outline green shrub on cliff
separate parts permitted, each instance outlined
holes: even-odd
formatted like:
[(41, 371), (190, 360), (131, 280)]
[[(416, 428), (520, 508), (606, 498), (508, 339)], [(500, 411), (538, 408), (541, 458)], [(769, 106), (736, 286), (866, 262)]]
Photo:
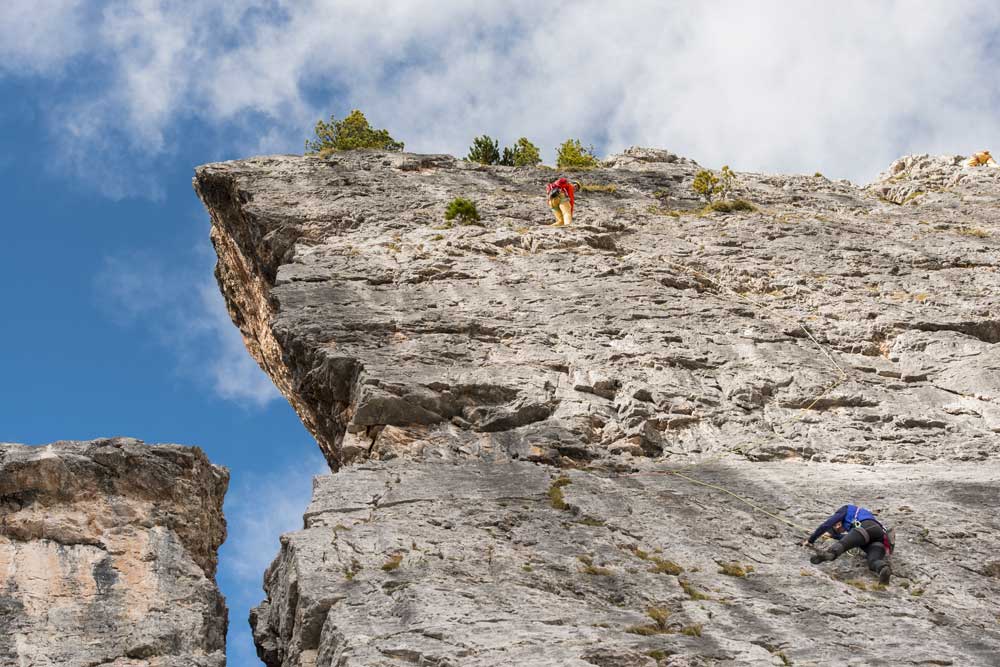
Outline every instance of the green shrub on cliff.
[(505, 147), (501, 155), (498, 140), (487, 135), (483, 135), (474, 139), (466, 159), (470, 161), (485, 165), (520, 166), (535, 166), (541, 162), (539, 149), (525, 137), (520, 137), (513, 147)]
[(369, 148), (397, 151), (403, 150), (404, 144), (392, 138), (386, 129), (373, 129), (361, 111), (355, 109), (346, 118), (338, 121), (332, 114), (328, 123), (320, 119), (315, 126), (316, 139), (305, 141), (306, 154), (314, 154), (327, 155), (331, 152)]
[(509, 166), (537, 166), (541, 161), (539, 149), (525, 137), (520, 137), (513, 147), (505, 147), (501, 158), (499, 164)]
[(560, 146), (557, 156), (557, 167), (561, 169), (588, 169), (597, 167), (599, 162), (594, 152), (593, 147), (584, 147), (578, 139), (569, 139)]
[(466, 225), (474, 224), (480, 220), (480, 216), (477, 210), (475, 203), (468, 199), (462, 198), (455, 198), (448, 204), (445, 214), (445, 219), (450, 221), (458, 219), (459, 224)]
[(713, 194), (717, 193), (717, 188), (719, 184), (719, 178), (713, 174), (710, 170), (704, 169), (696, 173), (692, 186), (695, 193), (705, 198), (707, 202), (711, 203)]
[(492, 138), (487, 135), (483, 135), (474, 139), (468, 155), (466, 159), (484, 165), (495, 165), (499, 163), (501, 157), (498, 140)]

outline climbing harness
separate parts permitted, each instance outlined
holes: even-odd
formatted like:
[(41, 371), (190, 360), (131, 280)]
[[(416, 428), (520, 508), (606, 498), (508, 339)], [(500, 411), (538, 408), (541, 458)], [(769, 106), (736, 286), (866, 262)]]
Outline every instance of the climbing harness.
[[(879, 525), (883, 533), (883, 537), (881, 543), (886, 553), (887, 558), (891, 554), (894, 546), (895, 536), (894, 529), (887, 529), (878, 519), (873, 516), (872, 520)], [(869, 532), (863, 527), (861, 522), (857, 518), (860, 512), (861, 506), (855, 505), (856, 509), (854, 519), (851, 523), (852, 528), (857, 530), (864, 536), (866, 544), (871, 544), (871, 537)]]

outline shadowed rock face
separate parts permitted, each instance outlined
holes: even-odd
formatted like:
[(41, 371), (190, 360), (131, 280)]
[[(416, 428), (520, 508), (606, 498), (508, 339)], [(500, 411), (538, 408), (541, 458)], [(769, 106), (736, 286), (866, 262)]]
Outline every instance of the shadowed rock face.
[(212, 465), (200, 449), (171, 445), (146, 446), (139, 440), (119, 438), (86, 442), (60, 442), (40, 447), (0, 443), (0, 665), (95, 667), (219, 667), (225, 665), (226, 605), (214, 582), (218, 548), (227, 534), (221, 506), (228, 483), (227, 469)]
[[(992, 665), (1000, 649), (998, 524), (995, 512), (1000, 470), (963, 462), (943, 470), (935, 464), (885, 464), (874, 469), (852, 464), (787, 462), (691, 464), (672, 476), (662, 464), (618, 474), (554, 470), (525, 462), (445, 464), (396, 461), (356, 466), (317, 479), (304, 530), (283, 535), (281, 553), (265, 575), (266, 600), (252, 613), (251, 622), (262, 657), (268, 665), (457, 665), (472, 667), (508, 665), (657, 665), (653, 656), (674, 656), (669, 665), (782, 665), (781, 653), (793, 664), (914, 664)], [(827, 498), (854, 498), (893, 520), (898, 536), (895, 581), (884, 591), (859, 559), (847, 555), (824, 567), (811, 566), (794, 530), (724, 493), (691, 480), (735, 490), (773, 512), (811, 528), (825, 519)], [(553, 508), (551, 489), (560, 488), (565, 509)], [(662, 626), (649, 615), (654, 608), (668, 614)]]
[[(960, 158), (906, 157), (866, 188), (816, 177), (741, 174), (735, 194), (755, 204), (753, 212), (703, 212), (690, 187), (699, 165), (661, 150), (632, 149), (577, 177), (583, 183), (572, 228), (552, 229), (542, 187), (557, 174), (547, 169), (480, 167), (448, 156), (353, 152), (329, 157), (267, 157), (200, 167), (194, 185), (211, 213), (219, 284), (249, 349), (303, 418), (337, 475), (317, 480), (304, 531), (290, 534), (264, 580), (268, 597), (250, 619), (267, 665), (555, 665), (838, 664), (857, 662), (987, 664), (1000, 648), (996, 612), (983, 591), (996, 592), (996, 519), (980, 504), (997, 495), (1000, 370), (999, 173), (963, 168)], [(904, 531), (889, 591), (863, 591), (843, 581), (875, 582), (853, 558), (814, 568), (798, 543), (829, 512), (849, 501), (867, 505)], [(459, 196), (476, 200), (482, 226), (446, 225), (446, 203)], [(650, 572), (658, 557), (684, 567), (682, 579), (711, 599), (692, 599), (674, 575)], [(718, 561), (755, 566), (747, 578), (718, 574)], [(744, 501), (793, 521), (795, 528), (773, 520)], [(860, 627), (878, 639), (845, 640)], [(664, 472), (683, 465), (691, 480)], [(567, 486), (551, 485), (567, 469)]]

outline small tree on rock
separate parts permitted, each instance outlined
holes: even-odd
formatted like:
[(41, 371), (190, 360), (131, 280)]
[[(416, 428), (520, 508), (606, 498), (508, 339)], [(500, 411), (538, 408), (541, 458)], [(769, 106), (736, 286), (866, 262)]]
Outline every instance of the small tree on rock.
[(509, 166), (537, 166), (541, 161), (539, 149), (525, 137), (520, 137), (513, 147), (505, 147), (499, 164)]
[(584, 147), (578, 139), (569, 139), (560, 146), (557, 157), (557, 167), (563, 169), (590, 169), (598, 166), (599, 162), (594, 152), (593, 146), (588, 147)]
[(393, 139), (385, 129), (374, 129), (360, 110), (355, 109), (345, 118), (339, 121), (331, 115), (329, 123), (319, 120), (315, 127), (316, 140), (306, 140), (305, 146), (307, 154), (316, 154), (325, 155), (329, 152), (370, 148), (398, 151), (403, 150), (404, 144)]
[(499, 164), (501, 158), (498, 141), (486, 135), (483, 135), (474, 139), (467, 158), (470, 161), (485, 165), (494, 165)]
[(713, 174), (710, 170), (703, 170), (696, 173), (692, 186), (694, 192), (703, 197), (710, 203), (719, 183), (719, 178)]
[(737, 181), (736, 173), (730, 169), (728, 165), (724, 165), (721, 169), (719, 176), (719, 180), (718, 191), (723, 200), (729, 200), (736, 185)]
[(463, 225), (470, 225), (480, 221), (480, 216), (474, 202), (465, 198), (455, 198), (448, 204), (445, 214), (445, 219), (449, 221), (456, 220)]

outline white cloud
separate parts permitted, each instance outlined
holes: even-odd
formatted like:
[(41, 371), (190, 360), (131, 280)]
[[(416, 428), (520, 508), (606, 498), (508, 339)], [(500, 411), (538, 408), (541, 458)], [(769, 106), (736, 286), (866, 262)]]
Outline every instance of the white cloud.
[(50, 73), (61, 66), (84, 47), (87, 28), (85, 26), (84, 0), (5, 0), (0, 7), (0, 73), (23, 75)]
[(215, 390), (222, 398), (238, 401), (247, 401), (261, 406), (281, 397), (272, 382), (249, 355), (239, 330), (233, 325), (218, 287), (210, 279), (198, 285), (194, 291), (198, 296), (198, 324), (212, 339), (215, 344), (215, 356), (209, 361), (208, 369)]
[[(558, 143), (572, 135), (609, 152), (634, 144), (663, 146), (715, 166), (727, 162), (741, 169), (827, 173), (866, 181), (902, 152), (971, 152), (996, 142), (1000, 133), (996, 43), (1000, 5), (982, 0), (959, 3), (939, 1), (790, 5), (780, 2), (667, 3), (639, 0), (613, 5), (595, 0), (557, 2), (335, 2), (328, 0), (175, 3), (167, 0), (117, 0), (107, 3), (99, 20), (84, 24), (96, 63), (107, 63), (107, 87), (63, 100), (89, 109), (88, 129), (60, 136), (59, 142), (84, 146), (64, 154), (86, 162), (90, 174), (97, 165), (152, 167), (155, 156), (173, 151), (181, 121), (196, 120), (216, 128), (237, 128), (236, 146), (296, 151), (316, 118), (361, 107), (376, 125), (387, 127), (412, 150), (464, 153), (473, 136), (487, 132), (510, 142), (524, 133), (544, 147), (550, 160)], [(109, 146), (102, 138), (122, 127), (127, 140)], [(39, 64), (60, 60), (39, 52)], [(253, 114), (254, 126), (245, 127), (246, 114)]]
[(223, 299), (208, 270), (197, 271), (179, 267), (169, 267), (153, 256), (139, 253), (105, 258), (103, 267), (95, 280), (103, 308), (120, 325), (140, 327), (174, 355), (180, 372), (210, 386), (220, 398), (260, 408), (281, 397), (276, 388), (247, 352), (240, 333), (229, 318)]

